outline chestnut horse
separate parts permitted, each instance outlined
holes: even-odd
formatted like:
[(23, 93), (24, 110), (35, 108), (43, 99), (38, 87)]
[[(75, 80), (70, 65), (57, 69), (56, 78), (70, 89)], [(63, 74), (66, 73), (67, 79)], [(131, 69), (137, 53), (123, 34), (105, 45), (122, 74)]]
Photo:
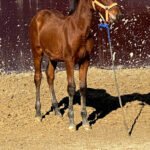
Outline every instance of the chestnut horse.
[[(75, 10), (72, 14), (68, 16), (64, 16), (64, 15), (57, 11), (51, 10), (42, 10), (38, 12), (36, 16), (34, 16), (30, 24), (29, 32), (32, 49), (34, 63), (35, 71), (34, 79), (36, 88), (36, 101), (35, 105), (36, 113), (36, 117), (42, 118), (41, 112), (40, 93), (40, 87), (42, 74), (41, 71), (41, 65), (43, 54), (49, 58), (49, 63), (46, 71), (47, 79), (49, 86), (52, 98), (52, 106), (54, 110), (56, 115), (61, 115), (56, 98), (54, 88), (54, 80), (55, 76), (54, 74), (56, 67), (58, 61), (62, 61), (65, 63), (67, 76), (68, 85), (67, 89), (69, 97), (69, 109), (68, 113), (69, 121), (69, 129), (73, 130), (77, 129), (74, 122), (73, 99), (76, 88), (74, 78), (74, 67), (77, 62), (79, 65), (79, 79), (81, 100), (81, 104), (82, 108), (81, 107), (82, 125), (87, 129), (91, 128), (90, 127), (87, 119), (86, 102), (87, 74), (89, 63), (89, 57), (91, 52), (93, 48), (93, 39), (89, 36), (93, 11), (96, 10), (102, 13), (104, 12), (103, 7), (102, 9), (100, 4), (109, 6), (115, 3), (111, 0), (79, 0)], [(120, 12), (118, 5), (109, 10), (109, 21), (116, 20), (116, 19)], [(94, 1), (94, 7), (92, 6)]]

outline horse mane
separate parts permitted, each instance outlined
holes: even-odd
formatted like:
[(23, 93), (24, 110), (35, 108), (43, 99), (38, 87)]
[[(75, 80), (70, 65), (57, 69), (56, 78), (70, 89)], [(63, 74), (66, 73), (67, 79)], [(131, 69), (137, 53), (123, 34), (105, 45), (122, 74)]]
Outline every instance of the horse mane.
[(69, 15), (73, 14), (77, 7), (79, 2), (79, 0), (70, 0), (71, 2), (70, 1), (69, 11)]

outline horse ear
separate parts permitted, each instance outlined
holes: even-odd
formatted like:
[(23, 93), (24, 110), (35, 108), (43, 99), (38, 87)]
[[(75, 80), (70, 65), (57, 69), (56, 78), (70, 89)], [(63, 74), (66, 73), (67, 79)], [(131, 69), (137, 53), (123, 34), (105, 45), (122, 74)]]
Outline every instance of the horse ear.
[(69, 15), (70, 14), (72, 14), (75, 10), (78, 4), (78, 1), (80, 0), (70, 0)]

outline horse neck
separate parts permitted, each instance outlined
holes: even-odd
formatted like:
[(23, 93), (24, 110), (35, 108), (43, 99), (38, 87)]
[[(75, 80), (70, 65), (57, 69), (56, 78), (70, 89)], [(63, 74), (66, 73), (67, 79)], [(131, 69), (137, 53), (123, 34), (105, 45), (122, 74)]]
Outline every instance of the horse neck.
[(80, 28), (83, 30), (83, 29), (86, 30), (86, 28), (89, 28), (91, 24), (92, 14), (91, 10), (90, 9), (90, 5), (88, 1), (86, 0), (79, 0), (79, 3), (77, 8), (73, 15), (74, 18), (73, 18), (79, 27)]

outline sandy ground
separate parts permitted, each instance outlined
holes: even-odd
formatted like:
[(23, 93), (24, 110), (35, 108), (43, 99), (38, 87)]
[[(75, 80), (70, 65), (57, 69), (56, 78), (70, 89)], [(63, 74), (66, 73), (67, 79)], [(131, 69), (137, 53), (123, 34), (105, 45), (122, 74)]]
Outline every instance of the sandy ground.
[(126, 113), (126, 119), (131, 136), (127, 135), (123, 122), (122, 111), (119, 106), (116, 92), (114, 84), (113, 75), (111, 70), (105, 70), (93, 68), (90, 68), (88, 74), (88, 83), (87, 108), (89, 116), (89, 120), (92, 127), (91, 131), (86, 131), (81, 127), (80, 105), (79, 101), (80, 99), (78, 91), (78, 71), (75, 71), (75, 76), (77, 87), (77, 91), (74, 102), (75, 120), (78, 129), (75, 133), (68, 130), (68, 119), (67, 115), (68, 109), (68, 99), (66, 90), (67, 84), (65, 71), (60, 71), (56, 73), (55, 87), (57, 96), (63, 116), (62, 118), (55, 116), (53, 112), (48, 112), (51, 106), (48, 86), (46, 82), (46, 78), (44, 72), (41, 88), (41, 93), (42, 111), (45, 116), (41, 122), (37, 122), (34, 117), (35, 113), (34, 105), (35, 103), (35, 89), (33, 81), (33, 73), (9, 74), (10, 75), (2, 74), (0, 76), (0, 150), (30, 149), (43, 150), (59, 149), (64, 150), (119, 150), (150, 150), (150, 69), (125, 69), (116, 71), (119, 82), (121, 95)]

